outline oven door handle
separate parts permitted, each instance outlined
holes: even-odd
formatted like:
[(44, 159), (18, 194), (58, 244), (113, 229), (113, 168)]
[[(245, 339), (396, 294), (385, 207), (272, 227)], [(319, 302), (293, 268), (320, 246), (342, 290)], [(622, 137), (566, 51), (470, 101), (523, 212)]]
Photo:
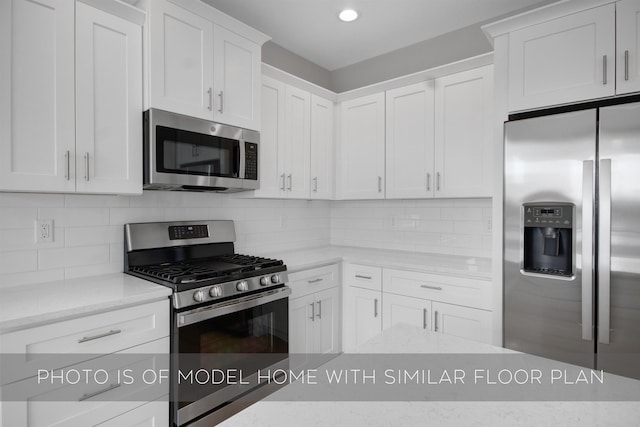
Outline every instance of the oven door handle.
[(264, 304), (286, 298), (290, 295), (292, 291), (288, 286), (234, 300), (211, 305), (206, 307), (197, 308), (177, 315), (177, 326), (178, 328), (192, 324), (224, 315), (248, 309)]

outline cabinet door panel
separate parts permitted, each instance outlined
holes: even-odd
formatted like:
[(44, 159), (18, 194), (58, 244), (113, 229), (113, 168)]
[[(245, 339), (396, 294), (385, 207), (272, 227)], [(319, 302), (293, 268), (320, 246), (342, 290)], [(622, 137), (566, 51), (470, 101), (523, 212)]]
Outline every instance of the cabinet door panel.
[(303, 90), (287, 85), (285, 89), (285, 154), (286, 193), (287, 197), (308, 199), (310, 190), (309, 178), (310, 174), (310, 94)]
[(259, 155), (259, 165), (260, 189), (255, 191), (255, 197), (281, 197), (284, 189), (284, 161), (285, 95), (285, 85), (281, 82), (263, 75), (262, 82), (262, 129), (260, 134)]
[(142, 30), (140, 26), (101, 11), (79, 2), (76, 7), (77, 18), (76, 31), (77, 36), (76, 49), (76, 93), (77, 135), (76, 150), (77, 192), (120, 193), (141, 194), (142, 190)]
[(170, 2), (161, 1), (150, 3), (150, 32), (151, 46), (153, 53), (150, 57), (150, 105), (157, 108), (205, 119), (213, 119), (213, 23)]
[(443, 303), (436, 302), (432, 302), (433, 318), (433, 331), (456, 336), (463, 338), (487, 343), (491, 343), (491, 323), (492, 313), (489, 311), (475, 309)]
[(260, 130), (260, 102), (258, 97), (260, 93), (261, 73), (261, 47), (245, 38), (222, 27), (214, 25), (214, 77), (215, 99), (214, 120), (249, 129)]
[(23, 191), (75, 191), (74, 175), (67, 167), (67, 161), (72, 162), (75, 147), (74, 96), (74, 32), (70, 30), (74, 27), (74, 0), (5, 0), (0, 3), (0, 54), (3, 59), (0, 64), (0, 189)]
[(340, 109), (341, 113), (340, 154), (337, 159), (339, 166), (339, 177), (338, 182), (339, 198), (348, 199), (384, 199), (385, 138), (385, 93), (379, 93), (343, 102)]
[(339, 332), (340, 328), (339, 319), (339, 288), (332, 288), (315, 294), (316, 313), (315, 330), (315, 337), (316, 345), (315, 352), (320, 354), (333, 353), (338, 353), (340, 350), (340, 344)]
[(293, 354), (304, 354), (314, 352), (314, 318), (315, 314), (314, 309), (314, 301), (313, 296), (307, 296), (290, 300), (289, 305), (289, 351)]
[(381, 314), (382, 306), (382, 292), (353, 287), (349, 287), (347, 291), (345, 315), (345, 351), (351, 351), (368, 340), (380, 333), (382, 329), (382, 318)]
[(624, 0), (616, 3), (616, 21), (617, 65), (616, 94), (622, 94), (640, 91), (640, 0)]
[(427, 330), (431, 329), (431, 301), (415, 298), (385, 293), (383, 300), (383, 328), (388, 329), (397, 324), (403, 323), (423, 328)]
[(334, 194), (334, 105), (332, 101), (320, 97), (312, 94), (311, 99), (311, 199), (332, 199)]
[(514, 111), (530, 109), (613, 95), (615, 90), (615, 6), (613, 3), (548, 21), (512, 32), (509, 38), (509, 64), (510, 70), (509, 93), (509, 110)]
[(435, 91), (435, 156), (436, 160), (435, 193), (436, 197), (476, 197), (491, 196), (493, 189), (491, 184), (492, 166), (492, 144), (493, 66), (486, 66), (437, 79)]
[(433, 196), (434, 128), (434, 94), (433, 81), (428, 81), (388, 91), (386, 95), (386, 198), (396, 198), (429, 197)]

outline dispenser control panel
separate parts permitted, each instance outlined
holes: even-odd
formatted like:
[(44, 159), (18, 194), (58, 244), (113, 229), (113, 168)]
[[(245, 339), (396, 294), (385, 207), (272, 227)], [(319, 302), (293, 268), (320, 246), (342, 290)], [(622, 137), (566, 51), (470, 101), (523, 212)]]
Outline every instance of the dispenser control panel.
[(559, 205), (523, 204), (524, 211), (524, 227), (543, 227), (566, 228), (572, 228), (573, 224), (573, 205), (569, 204)]

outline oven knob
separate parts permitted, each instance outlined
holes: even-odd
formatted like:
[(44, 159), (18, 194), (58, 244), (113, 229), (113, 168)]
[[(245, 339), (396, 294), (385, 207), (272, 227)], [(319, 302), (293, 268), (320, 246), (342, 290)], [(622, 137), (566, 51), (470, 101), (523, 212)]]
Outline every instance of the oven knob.
[(222, 290), (220, 286), (215, 286), (211, 288), (210, 289), (209, 293), (211, 297), (218, 297), (222, 296)]
[(265, 286), (269, 284), (270, 284), (270, 278), (265, 276), (260, 279), (260, 284), (261, 286)]
[(280, 282), (280, 276), (277, 274), (275, 274), (271, 276), (271, 282), (275, 284)]
[(194, 293), (193, 298), (196, 302), (202, 302), (205, 300), (205, 296), (204, 291), (200, 290), (199, 290)]
[(247, 291), (248, 289), (248, 282), (246, 281), (240, 281), (242, 282), (238, 282), (236, 286), (236, 289), (241, 292), (243, 291)]

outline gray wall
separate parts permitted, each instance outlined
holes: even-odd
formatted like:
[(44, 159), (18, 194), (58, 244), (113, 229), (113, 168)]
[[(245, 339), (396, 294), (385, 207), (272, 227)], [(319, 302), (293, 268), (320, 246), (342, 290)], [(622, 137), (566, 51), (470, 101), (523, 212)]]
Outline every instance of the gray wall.
[(492, 51), (492, 47), (481, 30), (479, 24), (445, 34), (436, 38), (428, 40), (333, 71), (329, 71), (287, 50), (272, 42), (268, 42), (263, 45), (262, 54), (263, 62), (332, 91), (339, 93), (446, 64)]

